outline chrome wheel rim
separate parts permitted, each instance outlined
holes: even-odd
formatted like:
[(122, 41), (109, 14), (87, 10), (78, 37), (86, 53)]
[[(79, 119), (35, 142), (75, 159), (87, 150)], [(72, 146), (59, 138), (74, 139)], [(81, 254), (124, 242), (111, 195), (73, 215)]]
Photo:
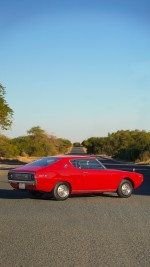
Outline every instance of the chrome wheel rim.
[(122, 186), (122, 193), (126, 196), (130, 194), (131, 192), (131, 188), (129, 184), (128, 183), (124, 183)]
[(68, 186), (64, 185), (60, 185), (58, 188), (57, 192), (58, 192), (59, 197), (64, 198), (69, 196), (69, 190)]

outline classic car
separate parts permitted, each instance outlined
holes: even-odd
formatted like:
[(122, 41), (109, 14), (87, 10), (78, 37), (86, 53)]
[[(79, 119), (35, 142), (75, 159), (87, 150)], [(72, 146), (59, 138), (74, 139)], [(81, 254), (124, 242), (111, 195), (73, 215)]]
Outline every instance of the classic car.
[(100, 161), (96, 157), (90, 156), (55, 156), (49, 157), (42, 158), (33, 162), (12, 170), (8, 172), (8, 180), (10, 184), (14, 189), (23, 190), (27, 190), (32, 197), (40, 197), (46, 192), (50, 192), (56, 200), (65, 200), (72, 194), (115, 192), (117, 193), (119, 197), (126, 198), (131, 196), (133, 189), (134, 189), (140, 186), (143, 180), (143, 175), (139, 173), (110, 169), (106, 169)]

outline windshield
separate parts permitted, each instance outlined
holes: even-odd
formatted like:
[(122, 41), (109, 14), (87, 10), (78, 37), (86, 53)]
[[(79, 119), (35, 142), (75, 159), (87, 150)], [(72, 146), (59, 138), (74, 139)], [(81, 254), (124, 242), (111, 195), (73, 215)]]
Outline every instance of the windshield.
[(52, 165), (54, 163), (60, 160), (59, 158), (54, 158), (50, 157), (48, 158), (43, 158), (28, 164), (26, 165), (31, 166), (44, 166), (42, 167)]

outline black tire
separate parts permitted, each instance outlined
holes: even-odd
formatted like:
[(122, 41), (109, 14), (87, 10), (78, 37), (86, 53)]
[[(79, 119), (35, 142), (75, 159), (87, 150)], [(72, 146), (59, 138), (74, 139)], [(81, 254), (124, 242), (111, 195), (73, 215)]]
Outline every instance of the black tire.
[(68, 183), (64, 182), (60, 182), (56, 184), (52, 192), (54, 198), (59, 201), (65, 200), (69, 197), (70, 193), (70, 187)]
[(131, 182), (132, 181), (130, 181), (126, 179), (122, 180), (118, 188), (117, 193), (119, 197), (123, 198), (127, 198), (131, 196), (133, 190), (133, 186)]
[(27, 191), (29, 192), (29, 196), (32, 198), (41, 198), (42, 197), (44, 193), (39, 191)]

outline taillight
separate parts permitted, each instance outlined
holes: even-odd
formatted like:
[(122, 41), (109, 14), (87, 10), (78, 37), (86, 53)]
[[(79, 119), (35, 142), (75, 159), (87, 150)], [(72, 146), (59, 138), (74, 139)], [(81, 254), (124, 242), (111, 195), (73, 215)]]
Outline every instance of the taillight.
[(8, 179), (12, 180), (11, 179), (13, 178), (13, 174), (12, 173), (8, 173)]

